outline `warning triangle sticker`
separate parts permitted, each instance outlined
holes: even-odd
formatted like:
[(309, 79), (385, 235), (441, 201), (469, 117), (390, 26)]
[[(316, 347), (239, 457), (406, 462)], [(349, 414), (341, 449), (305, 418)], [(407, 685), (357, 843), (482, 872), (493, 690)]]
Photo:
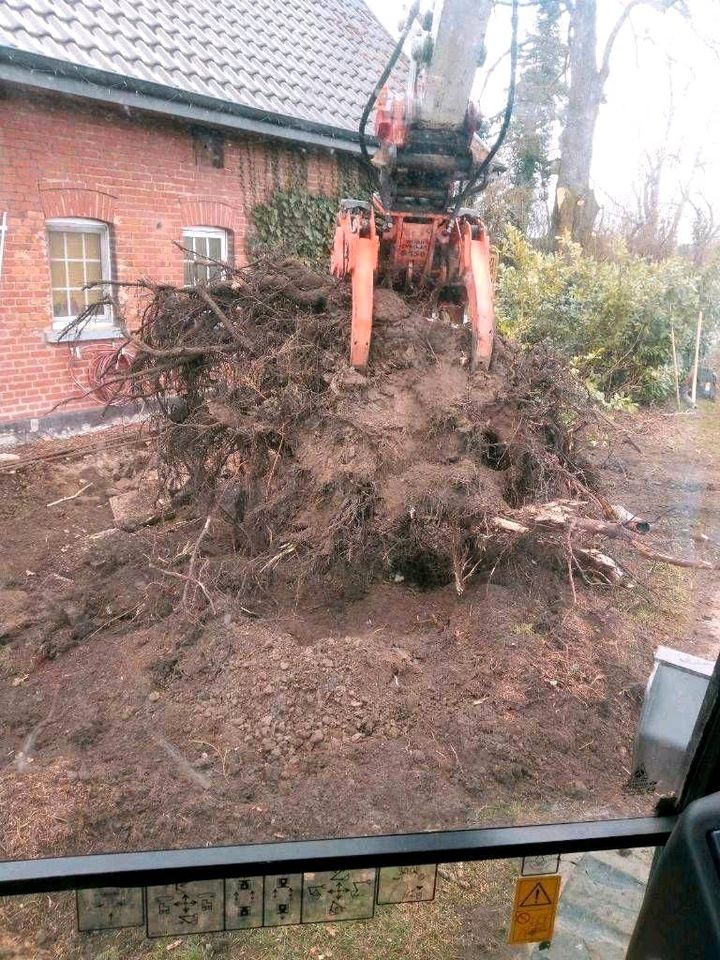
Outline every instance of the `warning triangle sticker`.
[(521, 907), (546, 906), (552, 905), (553, 901), (548, 894), (541, 882), (537, 882), (519, 905)]

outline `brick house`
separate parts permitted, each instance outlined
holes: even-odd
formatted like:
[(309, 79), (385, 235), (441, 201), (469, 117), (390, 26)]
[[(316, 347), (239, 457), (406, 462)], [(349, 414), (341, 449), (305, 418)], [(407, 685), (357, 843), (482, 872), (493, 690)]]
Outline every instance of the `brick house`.
[(181, 284), (203, 270), (178, 246), (243, 263), (251, 208), (294, 174), (313, 192), (337, 193), (340, 167), (357, 164), (357, 125), (362, 108), (392, 49), (392, 41), (361, 0), (256, 0), (43, 0), (5, 0), (0, 7), (0, 433), (18, 436), (91, 422), (102, 416), (99, 401), (87, 390), (92, 362), (120, 341), (112, 309), (100, 310), (80, 336), (60, 338), (61, 330), (99, 293), (82, 289), (90, 279), (133, 280), (141, 276)]

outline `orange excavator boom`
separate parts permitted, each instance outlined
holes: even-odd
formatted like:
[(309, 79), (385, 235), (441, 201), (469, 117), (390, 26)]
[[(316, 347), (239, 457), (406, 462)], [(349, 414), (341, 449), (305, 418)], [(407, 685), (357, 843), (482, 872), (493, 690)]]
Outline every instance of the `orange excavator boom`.
[[(396, 288), (429, 289), (435, 309), (461, 315), (471, 330), (470, 366), (488, 369), (492, 361), (494, 334), (494, 310), (489, 236), (478, 211), (462, 204), (485, 186), (495, 154), (509, 123), (517, 52), (517, 0), (513, 0), (513, 78), (502, 131), (491, 151), (483, 147), (476, 135), (479, 113), (469, 97), (492, 4), (491, 0), (437, 0), (440, 16), (418, 18), (419, 3), (414, 3), (394, 52), (364, 110), (360, 128), (361, 149), (379, 184), (372, 203), (350, 199), (341, 200), (331, 261), (333, 275), (351, 278), (353, 299), (350, 362), (357, 368), (368, 363), (372, 332), (373, 287), (377, 279)], [(415, 29), (408, 92), (405, 96), (390, 91), (385, 83), (411, 31)], [(374, 107), (378, 149), (371, 161), (364, 138), (365, 125)]]

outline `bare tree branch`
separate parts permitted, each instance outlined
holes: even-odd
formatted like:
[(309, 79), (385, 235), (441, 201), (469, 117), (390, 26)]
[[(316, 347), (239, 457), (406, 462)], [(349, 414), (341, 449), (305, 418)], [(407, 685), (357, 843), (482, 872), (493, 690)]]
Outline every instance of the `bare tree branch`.
[(664, 12), (674, 7), (678, 8), (685, 14), (684, 0), (630, 0), (617, 19), (607, 39), (603, 53), (598, 74), (600, 85), (604, 84), (609, 74), (609, 62), (616, 39), (624, 26), (633, 10), (638, 7), (644, 5), (652, 7), (660, 12)]
[(601, 63), (598, 74), (601, 83), (604, 83), (609, 74), (609, 62), (615, 42), (618, 36), (633, 10), (637, 7), (645, 3), (652, 3), (654, 0), (630, 0), (617, 19), (608, 36), (602, 56)]
[[(511, 54), (511, 48), (508, 48), (494, 61), (485, 74), (483, 84), (478, 99), (481, 101), (489, 80), (494, 72), (504, 61)], [(529, 37), (518, 44), (518, 50), (519, 50), (533, 42), (533, 38)]]

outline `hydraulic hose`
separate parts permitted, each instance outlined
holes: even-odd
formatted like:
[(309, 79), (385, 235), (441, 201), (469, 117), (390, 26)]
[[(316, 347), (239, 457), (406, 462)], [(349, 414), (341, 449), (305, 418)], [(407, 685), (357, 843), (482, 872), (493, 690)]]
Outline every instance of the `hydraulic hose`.
[(415, 0), (409, 11), (407, 19), (400, 36), (392, 53), (364, 108), (359, 125), (359, 136), (360, 148), (363, 159), (376, 177), (378, 172), (372, 165), (370, 156), (367, 147), (365, 129), (370, 115), (380, 93), (399, 58), (408, 35), (419, 12), (420, 0)]
[(510, 123), (514, 106), (518, 57), (518, 20), (519, 0), (512, 0), (511, 30), (512, 34), (510, 51), (511, 69), (507, 100), (502, 125), (494, 144), (473, 178), (469, 182), (458, 197), (453, 212), (453, 217), (457, 216), (459, 211), (471, 196), (482, 191), (486, 186), (492, 162), (505, 139)]

